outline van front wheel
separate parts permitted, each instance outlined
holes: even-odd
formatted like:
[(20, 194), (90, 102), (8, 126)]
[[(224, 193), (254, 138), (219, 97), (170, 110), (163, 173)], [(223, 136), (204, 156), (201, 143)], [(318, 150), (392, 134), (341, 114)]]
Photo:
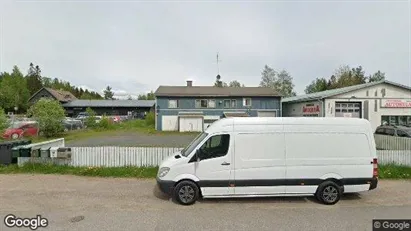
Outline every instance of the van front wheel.
[(335, 204), (340, 200), (341, 196), (341, 191), (340, 186), (339, 186), (335, 183), (331, 181), (326, 181), (319, 185), (316, 194), (317, 199), (323, 203), (327, 205), (331, 205)]
[(190, 205), (195, 203), (199, 196), (199, 189), (195, 183), (190, 181), (180, 181), (182, 182), (178, 183), (174, 189), (174, 199), (179, 203), (183, 205)]

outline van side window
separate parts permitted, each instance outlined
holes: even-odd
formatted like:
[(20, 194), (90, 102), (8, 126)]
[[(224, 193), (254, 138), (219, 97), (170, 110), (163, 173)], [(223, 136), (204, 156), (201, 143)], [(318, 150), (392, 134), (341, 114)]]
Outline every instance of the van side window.
[(202, 146), (199, 150), (201, 156), (201, 160), (221, 157), (226, 155), (228, 151), (230, 142), (230, 135), (226, 134), (222, 134), (224, 135), (218, 135), (210, 137)]

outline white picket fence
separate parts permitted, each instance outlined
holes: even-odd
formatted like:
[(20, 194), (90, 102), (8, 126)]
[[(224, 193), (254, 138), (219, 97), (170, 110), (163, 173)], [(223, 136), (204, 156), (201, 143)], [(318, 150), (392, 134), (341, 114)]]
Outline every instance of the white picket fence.
[[(29, 162), (49, 163), (71, 165), (71, 166), (106, 167), (135, 166), (141, 167), (142, 166), (157, 166), (166, 158), (183, 148), (167, 147), (73, 147), (71, 159), (65, 160), (46, 158), (18, 157), (18, 164), (20, 165)], [(380, 164), (387, 164), (392, 163), (411, 166), (411, 150), (379, 150), (377, 154)]]
[(376, 148), (380, 150), (411, 150), (411, 138), (404, 137), (400, 137), (383, 135), (375, 134), (374, 137), (376, 145)]

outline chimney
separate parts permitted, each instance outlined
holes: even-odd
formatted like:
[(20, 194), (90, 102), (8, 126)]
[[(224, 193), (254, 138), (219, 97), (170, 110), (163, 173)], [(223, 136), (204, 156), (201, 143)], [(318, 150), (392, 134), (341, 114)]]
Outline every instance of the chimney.
[(185, 81), (187, 82), (187, 87), (192, 87), (192, 82), (194, 81), (190, 80)]

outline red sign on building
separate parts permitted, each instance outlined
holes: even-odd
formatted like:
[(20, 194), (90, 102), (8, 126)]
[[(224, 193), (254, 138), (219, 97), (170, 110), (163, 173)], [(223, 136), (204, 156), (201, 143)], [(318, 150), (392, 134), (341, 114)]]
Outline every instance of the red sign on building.
[(400, 99), (402, 100), (381, 100), (382, 102), (382, 107), (391, 108), (411, 108), (411, 101), (409, 100), (404, 100)]
[(314, 105), (310, 106), (312, 105), (309, 106), (305, 105), (307, 106), (303, 106), (303, 113), (306, 114), (316, 114), (320, 113), (320, 109), (319, 105)]

